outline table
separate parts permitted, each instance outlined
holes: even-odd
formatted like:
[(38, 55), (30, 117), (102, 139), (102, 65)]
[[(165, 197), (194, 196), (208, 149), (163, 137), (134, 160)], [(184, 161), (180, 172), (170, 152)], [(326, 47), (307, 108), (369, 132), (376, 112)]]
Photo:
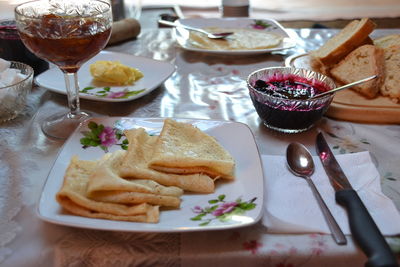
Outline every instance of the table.
[[(233, 230), (187, 233), (133, 233), (98, 231), (65, 227), (41, 221), (36, 215), (36, 205), (48, 173), (64, 142), (47, 139), (42, 133), (38, 124), (40, 118), (56, 111), (66, 108), (66, 97), (35, 87), (29, 97), (27, 107), (19, 117), (0, 126), (0, 266), (206, 266), (361, 266), (367, 260), (350, 237), (348, 246), (340, 247), (335, 244), (329, 235), (314, 234), (300, 235), (287, 235), (269, 234), (267, 229), (260, 223), (249, 227)], [(157, 90), (135, 101), (120, 103), (108, 103), (82, 100), (81, 107), (99, 116), (160, 117), (198, 118), (239, 121), (248, 124), (254, 134), (261, 154), (283, 155), (289, 142), (297, 141), (311, 147), (319, 130), (329, 133), (329, 142), (335, 148), (334, 153), (347, 153), (369, 150), (382, 177), (383, 192), (394, 201), (396, 207), (400, 210), (400, 167), (398, 163), (400, 152), (400, 125), (374, 125), (337, 121), (325, 118), (309, 131), (294, 135), (285, 135), (267, 130), (261, 123), (250, 101), (245, 84), (245, 79), (250, 72), (261, 67), (282, 65), (284, 58), (291, 54), (313, 49), (337, 31), (333, 30), (314, 30), (310, 29), (290, 30), (299, 36), (299, 45), (296, 49), (274, 54), (239, 57), (214, 56), (183, 51), (174, 42), (169, 29), (145, 29), (138, 39), (107, 48), (111, 51), (117, 51), (174, 63), (177, 67), (176, 72)], [(388, 238), (389, 243), (396, 252), (400, 253), (400, 238)], [(392, 33), (400, 30), (378, 30), (376, 36)]]
[[(258, 0), (250, 0), (250, 17), (262, 19), (263, 18), (270, 18), (278, 20), (282, 22), (305, 20), (314, 21), (316, 22), (334, 20), (353, 19), (356, 17), (383, 18), (398, 18), (400, 15), (400, 6), (397, 0), (365, 0), (361, 1), (357, 0), (327, 0), (323, 1), (315, 0), (296, 0), (288, 1), (278, 0), (274, 1)], [(168, 1), (167, 5), (179, 5), (182, 10), (182, 14), (186, 17), (194, 16), (211, 17), (218, 17), (222, 15), (219, 9), (221, 2), (220, 0), (208, 0), (204, 1), (188, 2), (184, 0)], [(144, 7), (153, 7), (167, 4), (165, 0), (146, 0), (142, 2)]]

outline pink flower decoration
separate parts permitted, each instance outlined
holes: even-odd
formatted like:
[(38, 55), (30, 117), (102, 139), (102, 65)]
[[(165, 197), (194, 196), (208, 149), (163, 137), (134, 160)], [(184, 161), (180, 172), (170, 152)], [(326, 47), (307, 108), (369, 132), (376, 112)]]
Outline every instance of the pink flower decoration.
[(244, 242), (243, 244), (243, 248), (247, 250), (251, 251), (252, 254), (256, 254), (257, 253), (259, 248), (262, 247), (262, 243), (260, 243), (256, 240), (251, 240), (247, 242)]
[(191, 210), (195, 213), (199, 213), (198, 214), (203, 212), (203, 210), (200, 206), (196, 206)]
[(274, 246), (279, 249), (284, 249), (286, 246), (284, 244), (280, 243), (276, 243)]
[(310, 238), (315, 239), (320, 237), (320, 235), (313, 233), (309, 235)]
[(297, 248), (293, 247), (291, 247), (289, 251), (290, 256), (291, 255), (294, 255), (298, 253), (298, 252)]
[(265, 29), (265, 26), (256, 24), (254, 24), (252, 25), (254, 29)]
[(324, 250), (321, 248), (312, 248), (312, 252), (313, 254), (318, 256), (322, 254), (323, 254)]
[(115, 131), (114, 129), (108, 126), (106, 126), (103, 131), (99, 134), (99, 138), (102, 146), (109, 147), (116, 144), (117, 142)]
[(237, 202), (227, 202), (225, 203), (224, 203), (220, 206), (214, 211), (213, 210), (212, 215), (216, 216), (220, 216), (226, 213), (228, 213), (232, 211), (237, 205)]
[(108, 98), (120, 98), (125, 96), (126, 95), (126, 91), (122, 91), (118, 92), (111, 92), (108, 96)]

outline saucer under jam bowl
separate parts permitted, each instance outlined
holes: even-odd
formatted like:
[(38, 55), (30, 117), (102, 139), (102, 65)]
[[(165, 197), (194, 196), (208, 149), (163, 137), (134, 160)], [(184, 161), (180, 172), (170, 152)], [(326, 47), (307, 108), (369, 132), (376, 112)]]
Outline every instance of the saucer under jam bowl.
[(252, 72), (247, 79), (247, 84), (250, 96), (257, 113), (266, 127), (284, 133), (298, 133), (303, 132), (313, 127), (316, 122), (321, 119), (328, 109), (333, 98), (334, 94), (329, 94), (318, 98), (308, 99), (316, 94), (334, 89), (336, 86), (332, 79), (322, 74), (306, 69), (286, 67), (271, 67), (262, 69)]

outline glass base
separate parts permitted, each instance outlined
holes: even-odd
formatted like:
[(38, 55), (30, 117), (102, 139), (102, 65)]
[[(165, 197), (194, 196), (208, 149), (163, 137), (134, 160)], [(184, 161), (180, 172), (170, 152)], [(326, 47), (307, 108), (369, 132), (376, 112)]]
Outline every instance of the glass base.
[(299, 133), (306, 131), (313, 127), (313, 124), (307, 127), (308, 128), (297, 129), (293, 129), (281, 128), (270, 125), (268, 123), (264, 122), (262, 123), (268, 128), (279, 132), (286, 133), (290, 134)]
[(45, 119), (41, 124), (41, 128), (44, 134), (49, 137), (57, 139), (67, 139), (78, 126), (78, 125), (91, 116), (88, 113), (81, 111), (76, 115), (72, 115), (71, 113), (60, 112), (53, 115)]

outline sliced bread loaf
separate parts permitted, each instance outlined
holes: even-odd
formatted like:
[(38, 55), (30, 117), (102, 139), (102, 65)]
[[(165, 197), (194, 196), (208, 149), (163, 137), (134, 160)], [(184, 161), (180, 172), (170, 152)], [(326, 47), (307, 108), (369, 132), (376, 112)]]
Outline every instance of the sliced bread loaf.
[(375, 29), (376, 25), (373, 21), (367, 18), (364, 18), (360, 20), (353, 20), (342, 29), (338, 34), (334, 36), (330, 39), (322, 46), (318, 49), (310, 52), (311, 60), (313, 61), (317, 61), (317, 66), (321, 64), (325, 65), (327, 67), (334, 65), (342, 59), (353, 50), (363, 44), (370, 42), (369, 38), (369, 34)]
[(384, 49), (385, 65), (385, 78), (382, 85), (380, 89), (381, 94), (385, 96), (389, 96), (391, 98), (396, 102), (400, 102), (400, 44), (396, 44), (398, 45), (393, 45), (388, 47)]
[(384, 78), (384, 57), (383, 50), (373, 45), (364, 45), (354, 50), (341, 61), (333, 67), (330, 71), (332, 77), (342, 84), (347, 84), (374, 75), (378, 75), (378, 78), (368, 82), (352, 87), (352, 89), (360, 93), (368, 98), (374, 98), (378, 93)]
[(373, 40), (374, 44), (375, 45), (379, 47), (384, 49), (389, 47), (393, 45), (400, 45), (400, 34), (392, 34), (390, 35), (384, 36)]

